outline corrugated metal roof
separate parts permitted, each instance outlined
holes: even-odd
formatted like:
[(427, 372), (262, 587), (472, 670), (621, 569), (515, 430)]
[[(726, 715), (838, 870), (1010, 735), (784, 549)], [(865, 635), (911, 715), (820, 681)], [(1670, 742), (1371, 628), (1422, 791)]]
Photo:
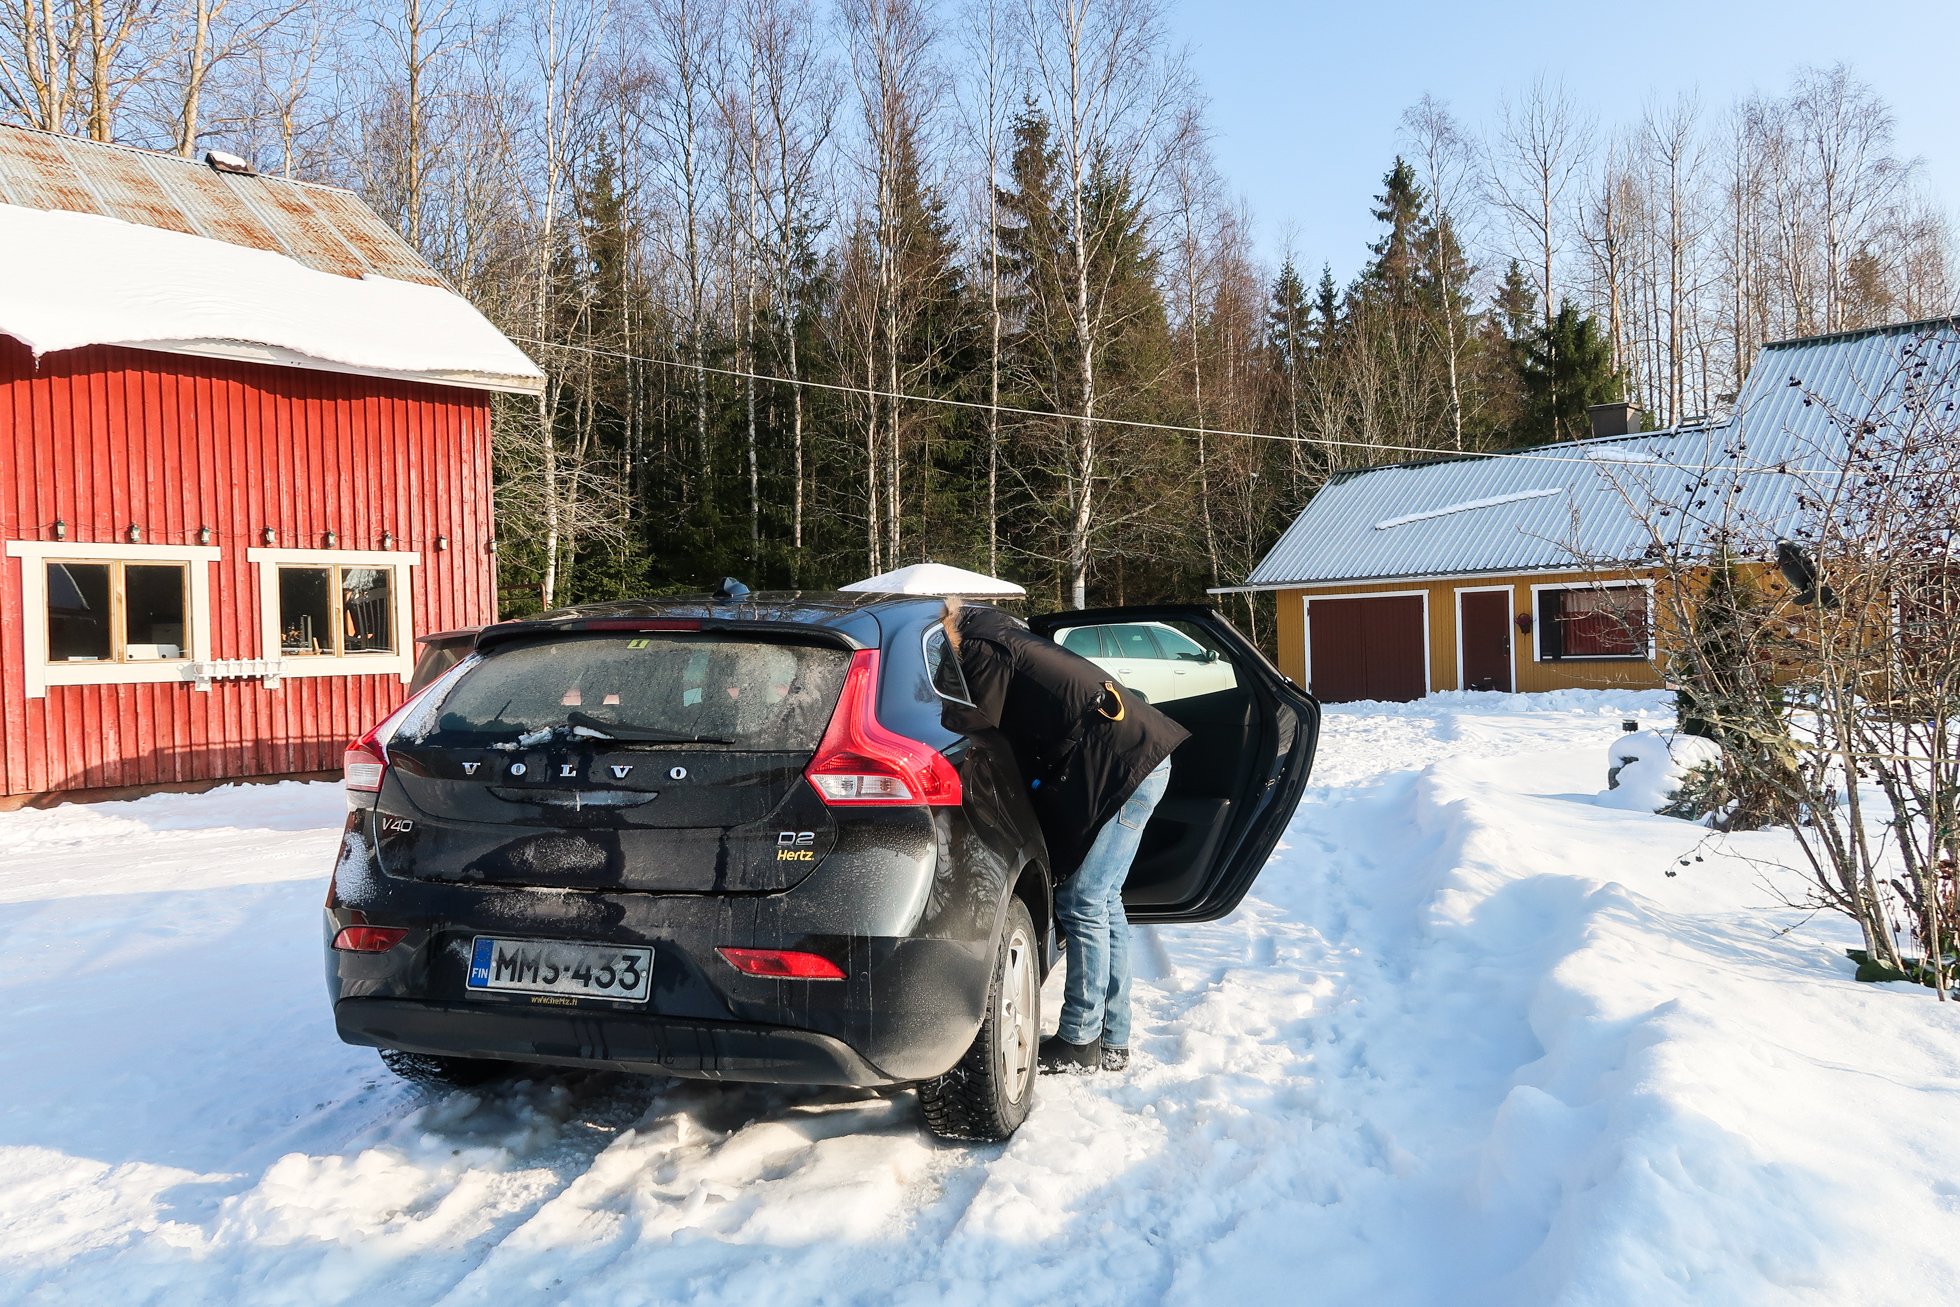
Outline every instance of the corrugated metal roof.
[(1245, 581), (1252, 586), (1564, 569), (1591, 563), (1638, 563), (1662, 534), (1670, 545), (1691, 544), (1719, 535), (1741, 549), (1765, 549), (1800, 525), (1800, 492), (1824, 479), (1843, 447), (1844, 423), (1891, 411), (1905, 386), (1940, 387), (1960, 398), (1960, 331), (1950, 319), (1784, 342), (1765, 347), (1748, 377), (1732, 418), (1714, 425), (1550, 446), (1491, 457), (1455, 457), (1362, 470), (1338, 477), (1319, 492)]
[(82, 212), (286, 255), (306, 267), (350, 277), (373, 275), (435, 287), (446, 286), (439, 274), (357, 196), (343, 189), (281, 178), (220, 173), (201, 162), (167, 154), (49, 134), (18, 127), (0, 126), (0, 202), (41, 210)]

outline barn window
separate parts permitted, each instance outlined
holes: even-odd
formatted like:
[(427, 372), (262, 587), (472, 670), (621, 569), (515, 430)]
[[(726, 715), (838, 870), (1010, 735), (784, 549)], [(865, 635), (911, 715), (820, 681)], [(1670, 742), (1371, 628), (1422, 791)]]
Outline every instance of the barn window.
[(411, 677), (415, 660), (412, 577), (421, 560), (417, 552), (394, 550), (250, 548), (245, 555), (257, 567), (262, 658), (278, 660), (282, 677), (397, 675), (406, 683)]
[(212, 566), (222, 557), (219, 547), (148, 543), (5, 540), (4, 556), (20, 560), (20, 639), (25, 697), (43, 698), (52, 686), (195, 683), (198, 666), (212, 659)]
[(190, 563), (111, 560), (52, 559), (45, 562), (44, 585), (48, 662), (65, 664), (181, 661), (189, 657), (189, 615)]
[(276, 568), (281, 655), (344, 657), (396, 653), (393, 567), (284, 565)]
[(1565, 587), (1534, 587), (1536, 605), (1534, 637), (1539, 660), (1586, 659), (1644, 659), (1651, 655), (1651, 598), (1647, 587), (1637, 582)]

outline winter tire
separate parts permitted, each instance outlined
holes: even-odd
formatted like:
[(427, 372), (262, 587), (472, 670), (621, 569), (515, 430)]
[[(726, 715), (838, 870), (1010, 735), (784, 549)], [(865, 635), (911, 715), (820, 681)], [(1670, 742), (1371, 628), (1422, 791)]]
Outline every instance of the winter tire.
[(975, 1040), (958, 1064), (941, 1076), (920, 1085), (919, 1095), (928, 1129), (942, 1138), (975, 1141), (1007, 1140), (1025, 1120), (1032, 1103), (1036, 1073), (1036, 1052), (1040, 1036), (1040, 965), (1038, 940), (1028, 908), (1018, 897), (1010, 902), (994, 965), (986, 1013)]
[(512, 1064), (498, 1061), (422, 1054), (384, 1048), (377, 1050), (382, 1061), (393, 1074), (411, 1082), (437, 1088), (471, 1088), (502, 1078), (513, 1070)]

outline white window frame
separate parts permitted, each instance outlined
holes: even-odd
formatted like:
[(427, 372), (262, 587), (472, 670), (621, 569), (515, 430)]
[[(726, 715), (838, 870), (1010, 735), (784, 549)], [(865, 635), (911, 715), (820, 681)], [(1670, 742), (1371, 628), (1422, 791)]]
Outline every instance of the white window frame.
[(1430, 615), (1430, 591), (1426, 589), (1403, 589), (1386, 591), (1344, 592), (1309, 592), (1302, 595), (1302, 631), (1303, 677), (1302, 686), (1311, 694), (1311, 603), (1316, 600), (1418, 597), (1422, 599), (1422, 615), (1424, 698), (1434, 694)]
[[(195, 666), (211, 660), (211, 568), (220, 558), (221, 550), (215, 546), (74, 543), (57, 541), (7, 541), (5, 556), (21, 560), (23, 619), (21, 640), (26, 698), (44, 698), (49, 686), (115, 684), (196, 683)], [(131, 662), (52, 662), (48, 657), (46, 565), (52, 561), (176, 564), (186, 566), (188, 577), (186, 620), (189, 645), (186, 656), (180, 659)]]
[[(1623, 663), (1654, 662), (1658, 656), (1656, 620), (1655, 583), (1650, 579), (1592, 581), (1574, 581), (1531, 585), (1532, 649), (1534, 663)], [(1589, 590), (1620, 589), (1638, 587), (1646, 591), (1647, 623), (1649, 638), (1646, 654), (1565, 656), (1555, 660), (1542, 657), (1539, 593), (1550, 590)]]
[[(260, 616), (260, 657), (278, 661), (282, 678), (366, 675), (395, 675), (404, 683), (411, 681), (415, 659), (412, 614), (412, 569), (420, 565), (418, 552), (375, 550), (247, 548), (247, 560), (257, 568)], [(394, 654), (359, 653), (348, 655), (284, 655), (279, 622), (278, 570), (281, 566), (394, 568), (395, 574), (391, 582), (397, 650)]]
[[(1498, 585), (1460, 586), (1454, 588), (1454, 632), (1456, 652), (1456, 688), (1460, 691), (1467, 690), (1464, 652), (1463, 595), (1470, 593), (1504, 592), (1508, 595), (1507, 608), (1515, 610), (1515, 583)], [(1511, 686), (1508, 692), (1515, 693), (1518, 679), (1515, 641), (1511, 644), (1510, 667)], [(1534, 614), (1533, 625), (1535, 634), (1536, 622)], [(1514, 616), (1513, 612), (1507, 622)]]

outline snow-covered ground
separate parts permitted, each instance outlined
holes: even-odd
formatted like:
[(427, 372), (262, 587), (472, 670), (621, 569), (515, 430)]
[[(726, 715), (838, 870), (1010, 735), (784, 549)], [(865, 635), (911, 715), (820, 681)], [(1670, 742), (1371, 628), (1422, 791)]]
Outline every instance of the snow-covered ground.
[(319, 905), (343, 807), (336, 787), (286, 785), (0, 816), (0, 1301), (154, 1303), (903, 1302), (1730, 1303), (1951, 1301), (1960, 1276), (1960, 1032), (1925, 990), (1854, 983), (1839, 924), (1772, 906), (1780, 837), (1749, 834), (1697, 852), (1698, 827), (1591, 803), (1622, 716), (1665, 722), (1661, 697), (1569, 693), (1530, 700), (1471, 695), (1330, 710), (1315, 782), (1252, 900), (1224, 923), (1145, 932), (1137, 1062), (1127, 1076), (1043, 1082), (1034, 1116), (1009, 1146), (960, 1149), (925, 1137), (912, 1095), (735, 1088), (604, 1075), (542, 1076), (479, 1094), (416, 1091), (334, 1038), (320, 979)]

